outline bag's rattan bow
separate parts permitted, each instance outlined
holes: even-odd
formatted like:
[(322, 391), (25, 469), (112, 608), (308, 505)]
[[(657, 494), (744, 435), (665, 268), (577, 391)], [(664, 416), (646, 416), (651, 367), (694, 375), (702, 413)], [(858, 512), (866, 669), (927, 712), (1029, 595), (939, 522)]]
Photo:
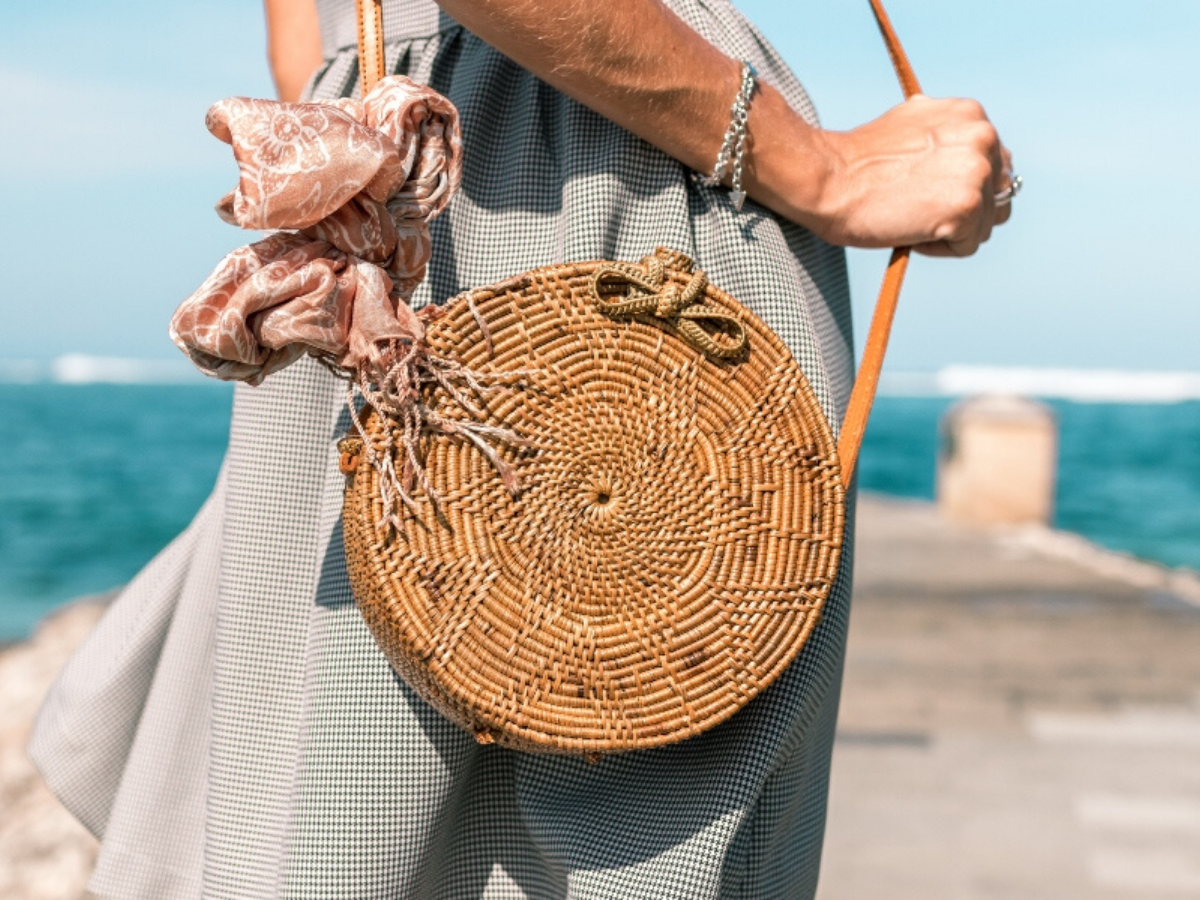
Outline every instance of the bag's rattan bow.
[[(703, 302), (708, 281), (703, 271), (694, 271), (690, 260), (686, 261), (684, 270), (692, 274), (684, 288), (666, 280), (666, 267), (657, 255), (642, 259), (641, 268), (622, 263), (610, 263), (600, 268), (592, 278), (591, 293), (599, 309), (613, 318), (647, 316), (659, 319), (676, 331), (683, 340), (710, 357), (724, 359), (737, 357), (747, 346), (746, 334), (738, 316), (727, 311)], [(681, 255), (674, 255), (673, 261), (687, 260)]]

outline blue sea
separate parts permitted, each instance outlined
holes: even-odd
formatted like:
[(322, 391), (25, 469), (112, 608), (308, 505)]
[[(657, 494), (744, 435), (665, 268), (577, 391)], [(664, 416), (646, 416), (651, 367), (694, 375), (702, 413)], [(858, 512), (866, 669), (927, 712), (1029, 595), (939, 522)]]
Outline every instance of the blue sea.
[[(226, 444), (232, 393), (229, 386), (209, 383), (157, 385), (62, 384), (0, 384), (0, 642), (22, 638), (55, 606), (76, 597), (107, 592), (125, 583), (190, 520), (212, 488)], [(1060, 465), (1055, 524), (1108, 547), (1171, 565), (1200, 569), (1200, 400), (1174, 403), (1087, 403), (1051, 401), (1060, 425)], [(952, 400), (939, 397), (878, 399), (860, 462), (863, 489), (914, 498), (933, 498), (939, 420)]]

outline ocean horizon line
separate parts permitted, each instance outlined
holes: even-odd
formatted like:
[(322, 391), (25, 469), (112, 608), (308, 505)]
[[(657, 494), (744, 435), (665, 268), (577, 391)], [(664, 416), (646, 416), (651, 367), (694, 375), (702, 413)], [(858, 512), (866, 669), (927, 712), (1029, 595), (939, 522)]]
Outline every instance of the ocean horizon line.
[(71, 353), (60, 355), (49, 360), (21, 359), (0, 359), (0, 384), (52, 384), (173, 385), (201, 384), (213, 381), (202, 374), (186, 359), (123, 357)]
[[(1168, 404), (1200, 400), (1200, 370), (1153, 370), (952, 364), (933, 371), (886, 372), (880, 377), (879, 396), (902, 398), (952, 398), (984, 394), (1008, 394), (1079, 402)], [(0, 384), (123, 385), (194, 385), (212, 383), (185, 359), (123, 357), (70, 353), (48, 360), (0, 359)]]

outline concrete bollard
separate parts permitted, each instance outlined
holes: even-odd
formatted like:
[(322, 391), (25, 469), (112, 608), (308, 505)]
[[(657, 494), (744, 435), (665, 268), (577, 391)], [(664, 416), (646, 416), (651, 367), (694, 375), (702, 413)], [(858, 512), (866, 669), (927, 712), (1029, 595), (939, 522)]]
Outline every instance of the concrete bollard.
[(979, 396), (956, 403), (942, 418), (937, 484), (937, 503), (945, 517), (968, 524), (987, 525), (1036, 523), (1049, 524), (1052, 520), (1057, 458), (1057, 424), (1053, 411), (1044, 404), (1014, 396)]

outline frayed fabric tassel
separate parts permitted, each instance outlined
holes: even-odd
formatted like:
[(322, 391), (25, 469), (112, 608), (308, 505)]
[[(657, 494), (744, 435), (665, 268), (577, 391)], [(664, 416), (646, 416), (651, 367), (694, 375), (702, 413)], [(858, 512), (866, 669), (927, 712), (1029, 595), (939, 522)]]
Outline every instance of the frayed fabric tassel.
[[(506, 490), (516, 499), (521, 488), (517, 470), (502, 458), (493, 443), (527, 448), (532, 443), (512, 430), (480, 421), (459, 421), (441, 416), (425, 402), (430, 390), (443, 389), (454, 402), (477, 420), (485, 418), (485, 409), (471, 397), (505, 386), (485, 383), (489, 376), (428, 352), (422, 340), (403, 347), (396, 341), (382, 355), (379, 364), (341, 373), (351, 382), (348, 398), (353, 423), (368, 461), (378, 474), (384, 523), (402, 533), (398, 502), (416, 516), (420, 511), (414, 493), (423, 492), (443, 522), (441, 498), (429, 478), (421, 451), (421, 439), (433, 433), (470, 440), (496, 470)], [(357, 395), (379, 416), (385, 438), (381, 453), (363, 430), (355, 399)], [(398, 472), (396, 465), (397, 458), (404, 460)]]

